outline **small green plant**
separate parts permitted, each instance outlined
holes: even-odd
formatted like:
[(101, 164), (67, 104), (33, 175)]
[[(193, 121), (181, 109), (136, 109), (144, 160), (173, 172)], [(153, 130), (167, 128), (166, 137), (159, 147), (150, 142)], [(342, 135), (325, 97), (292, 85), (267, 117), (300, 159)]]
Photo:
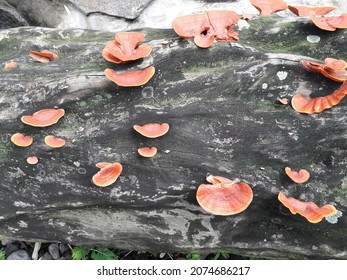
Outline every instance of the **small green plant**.
[(187, 259), (192, 260), (199, 260), (201, 259), (201, 255), (199, 253), (195, 252), (191, 252), (190, 254), (189, 252), (186, 256)]
[(221, 256), (225, 259), (230, 259), (230, 255), (229, 252), (225, 251), (219, 251), (217, 252), (216, 252), (213, 258), (213, 260), (218, 260)]
[(3, 248), (0, 248), (0, 260), (5, 260), (6, 259), (5, 252)]
[(72, 250), (72, 258), (75, 260), (85, 260), (89, 259), (96, 260), (114, 260), (118, 259), (118, 255), (114, 252), (105, 247), (101, 247), (93, 248), (89, 246), (75, 246)]

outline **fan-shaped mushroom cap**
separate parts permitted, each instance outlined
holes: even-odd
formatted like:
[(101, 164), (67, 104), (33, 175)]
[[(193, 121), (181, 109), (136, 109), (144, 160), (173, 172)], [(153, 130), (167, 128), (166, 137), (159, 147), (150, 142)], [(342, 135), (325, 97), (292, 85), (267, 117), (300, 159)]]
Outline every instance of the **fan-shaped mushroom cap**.
[(110, 50), (106, 47), (105, 47), (102, 52), (102, 57), (103, 55), (104, 59), (110, 62), (118, 64), (124, 63), (127, 61), (123, 61), (111, 54)]
[(27, 158), (27, 163), (33, 165), (37, 164), (38, 162), (38, 158), (36, 156), (32, 156)]
[(313, 223), (317, 223), (321, 221), (324, 217), (327, 217), (336, 214), (336, 210), (334, 206), (328, 204), (321, 207), (317, 206), (314, 202), (303, 202), (294, 198), (290, 197), (286, 197), (284, 193), (280, 192), (278, 196), (278, 200), (285, 206), (289, 209), (292, 214), (298, 214), (306, 218), (309, 222)]
[(112, 163), (101, 168), (100, 171), (93, 176), (92, 179), (93, 184), (100, 187), (104, 187), (108, 186), (112, 184), (117, 180), (121, 173), (123, 168), (121, 164), (117, 162), (116, 163)]
[(300, 63), (307, 69), (313, 71), (318, 72), (331, 79), (338, 82), (343, 82), (347, 80), (347, 70), (343, 69), (346, 68), (347, 64), (344, 60), (340, 60), (332, 58), (326, 58), (324, 64), (319, 63), (310, 61), (301, 60)]
[(337, 27), (338, 28), (347, 28), (347, 14), (343, 14), (340, 16), (324, 17), (326, 16), (317, 16), (315, 12), (311, 11), (309, 14), (312, 21), (315, 25), (321, 29), (329, 31), (335, 31)]
[(44, 139), (45, 144), (49, 146), (50, 147), (55, 148), (59, 148), (65, 145), (65, 143), (66, 143), (64, 139), (56, 137), (52, 135), (47, 135)]
[[(105, 47), (102, 52), (103, 57), (110, 62), (109, 58), (113, 59), (113, 56), (115, 61), (119, 60), (123, 63), (135, 60), (146, 57), (150, 54), (152, 50), (151, 46), (145, 44), (141, 45), (137, 48), (136, 49), (128, 50), (128, 46), (126, 49), (125, 48), (126, 52), (122, 50), (122, 45), (118, 45), (115, 41), (111, 41), (107, 42)], [(120, 62), (115, 62), (118, 63)]]
[(145, 36), (143, 33), (139, 32), (117, 32), (115, 35), (115, 41), (119, 46), (123, 53), (131, 53), (139, 44), (144, 38)]
[(155, 68), (151, 66), (143, 70), (141, 70), (126, 72), (118, 74), (113, 70), (108, 68), (104, 71), (104, 73), (107, 78), (115, 83), (120, 86), (127, 87), (140, 86), (146, 84), (153, 76), (155, 72)]
[(47, 50), (43, 50), (39, 52), (34, 51), (30, 51), (29, 54), (29, 56), (35, 60), (44, 63), (48, 63), (46, 62), (52, 61), (58, 58), (58, 55), (55, 53), (51, 51)]
[(296, 5), (288, 5), (288, 9), (298, 16), (310, 16), (310, 12), (312, 11), (317, 15), (324, 15), (336, 9), (336, 7), (334, 6), (314, 6)]
[(30, 146), (33, 142), (33, 137), (31, 136), (25, 136), (24, 134), (20, 133), (16, 133), (11, 136), (11, 141), (16, 145), (22, 147), (26, 147)]
[(144, 156), (142, 157), (147, 157), (147, 158), (155, 156), (157, 153), (157, 148), (155, 147), (150, 147), (152, 148), (146, 147), (141, 147), (143, 148), (138, 148), (138, 151), (139, 155)]
[(343, 60), (332, 58), (325, 58), (324, 63), (324, 69), (337, 70), (342, 70), (346, 68), (347, 66), (347, 62)]
[(336, 28), (347, 28), (347, 13), (345, 13), (339, 16), (335, 16), (329, 17), (326, 18), (329, 25), (330, 25)]
[(195, 36), (194, 39), (194, 43), (198, 46), (202, 48), (206, 48), (210, 47), (213, 43), (215, 39), (215, 37), (213, 33), (212, 35), (209, 29), (206, 33), (206, 34), (203, 33)]
[(234, 41), (238, 40), (238, 33), (232, 29), (232, 26), (238, 22), (240, 18), (239, 15), (232, 11), (224, 10), (220, 10), (222, 11), (208, 11), (207, 13), (209, 21), (213, 28), (215, 36), (217, 41)]
[(208, 18), (207, 13), (198, 13), (200, 14), (195, 14), (183, 16), (179, 17), (175, 19), (174, 20), (172, 24), (174, 31), (180, 36), (184, 38), (191, 38), (204, 32), (211, 28), (211, 26)]
[(251, 4), (259, 11), (261, 16), (269, 16), (274, 13), (277, 12), (287, 9), (287, 4), (285, 1), (281, 0), (250, 0)]
[(221, 183), (205, 184), (200, 185), (197, 191), (196, 196), (198, 202), (201, 207), (206, 211), (215, 215), (220, 215), (224, 216), (237, 214), (245, 210), (250, 204), (253, 198), (253, 192), (249, 185), (243, 182), (235, 182), (223, 177), (207, 175), (207, 179), (213, 182), (219, 182)]
[(156, 138), (165, 135), (169, 130), (169, 124), (167, 123), (161, 123), (163, 124), (155, 123), (147, 123), (149, 124), (141, 125), (134, 125), (133, 128), (139, 133), (144, 136), (148, 138)]
[(347, 81), (345, 81), (340, 88), (331, 94), (327, 96), (311, 98), (306, 96), (302, 94), (297, 94), (292, 98), (291, 103), (293, 109), (301, 113), (311, 114), (315, 113), (319, 113), (326, 109), (330, 108), (338, 104), (343, 98), (347, 93)]
[(36, 127), (46, 127), (54, 124), (58, 122), (60, 118), (64, 116), (65, 112), (64, 109), (57, 109), (51, 108), (53, 109), (43, 109), (36, 112), (32, 115), (23, 116), (21, 117), (21, 121), (26, 124), (29, 125)]
[(100, 163), (96, 163), (96, 167), (100, 168), (100, 169), (105, 167), (113, 163), (105, 162), (98, 162)]
[(285, 172), (291, 180), (295, 182), (296, 183), (305, 183), (310, 178), (310, 174), (307, 170), (303, 169), (299, 170), (300, 171), (295, 171), (288, 167), (285, 167)]
[(17, 62), (13, 61), (9, 61), (11, 62), (6, 62), (4, 68), (4, 70), (10, 71), (14, 69), (16, 66), (17, 68)]

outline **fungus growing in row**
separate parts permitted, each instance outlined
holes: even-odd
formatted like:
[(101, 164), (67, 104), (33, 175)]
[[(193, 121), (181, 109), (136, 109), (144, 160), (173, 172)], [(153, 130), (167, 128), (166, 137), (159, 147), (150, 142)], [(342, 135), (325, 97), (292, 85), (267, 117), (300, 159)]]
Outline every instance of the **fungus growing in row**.
[(157, 148), (155, 147), (150, 147), (152, 148), (146, 147), (141, 147), (143, 148), (138, 148), (138, 152), (142, 157), (146, 157), (149, 158), (155, 156), (157, 153)]
[(194, 38), (194, 43), (198, 46), (202, 48), (207, 48), (212, 45), (215, 39), (218, 41), (238, 41), (238, 33), (231, 27), (239, 21), (239, 15), (232, 11), (222, 10), (219, 11), (209, 11), (204, 13), (188, 15), (179, 17), (174, 20), (172, 24), (174, 31), (180, 36), (186, 39), (190, 38)]
[(139, 133), (144, 136), (148, 138), (157, 138), (162, 136), (166, 134), (169, 130), (169, 124), (167, 123), (161, 123), (163, 124), (155, 123), (147, 123), (149, 124), (141, 125), (134, 125), (133, 128)]
[(125, 87), (129, 87), (140, 86), (146, 84), (153, 76), (155, 72), (155, 68), (152, 66), (149, 67), (143, 70), (132, 71), (128, 72), (124, 72), (119, 74), (117, 73), (113, 70), (109, 68), (105, 69), (104, 73), (107, 78), (115, 83), (120, 86)]
[(34, 51), (30, 51), (29, 54), (29, 56), (35, 60), (40, 62), (42, 63), (46, 63), (54, 60), (58, 58), (58, 55), (55, 53), (51, 51), (47, 50), (43, 50), (39, 52)]
[(288, 6), (286, 2), (282, 0), (250, 0), (251, 4), (259, 11), (261, 16), (269, 16), (276, 12), (283, 11), (281, 10), (286, 10)]
[(139, 46), (139, 44), (144, 38), (144, 34), (140, 32), (117, 32), (115, 35), (115, 40), (107, 42), (105, 47), (102, 52), (103, 57), (108, 61), (119, 64), (124, 63), (146, 57), (150, 54), (152, 50), (151, 46), (144, 44)]
[(23, 116), (21, 117), (21, 121), (26, 124), (29, 125), (36, 127), (46, 127), (57, 123), (61, 117), (63, 117), (65, 113), (64, 109), (57, 109), (51, 108), (53, 109), (43, 109), (36, 112), (32, 115)]
[(320, 15), (324, 15), (336, 9), (336, 7), (334, 6), (314, 6), (296, 5), (288, 5), (288, 9), (296, 15), (299, 16), (310, 16), (310, 12), (313, 11), (317, 16)]
[(30, 146), (33, 142), (33, 137), (31, 136), (25, 136), (24, 134), (20, 133), (16, 133), (11, 136), (11, 141), (16, 145), (22, 147), (26, 147)]
[(331, 94), (327, 96), (311, 98), (303, 94), (297, 94), (291, 99), (291, 104), (294, 110), (299, 112), (308, 114), (319, 113), (338, 104), (343, 98), (347, 93), (347, 81), (345, 81), (340, 88), (339, 88)]
[(92, 183), (100, 187), (104, 187), (108, 186), (112, 184), (117, 180), (121, 173), (123, 168), (121, 164), (117, 162), (113, 163), (111, 163), (101, 167), (100, 171), (95, 174), (92, 178)]
[(336, 214), (336, 208), (332, 205), (327, 204), (321, 207), (317, 206), (314, 202), (303, 202), (294, 198), (290, 197), (286, 197), (284, 193), (280, 192), (278, 196), (278, 200), (286, 207), (289, 209), (292, 214), (298, 214), (306, 218), (309, 222), (313, 223), (317, 223), (321, 221), (325, 217), (327, 217)]
[(16, 66), (17, 68), (17, 62), (13, 61), (9, 61), (11, 62), (6, 62), (4, 68), (4, 70), (9, 71), (13, 70)]
[(295, 182), (296, 183), (304, 183), (309, 180), (310, 176), (310, 174), (307, 170), (303, 169), (299, 170), (300, 171), (295, 171), (288, 167), (285, 167), (285, 172), (291, 180)]
[(343, 14), (339, 16), (330, 16), (332, 17), (321, 16), (317, 15), (314, 11), (310, 11), (309, 15), (311, 20), (315, 25), (321, 29), (329, 31), (334, 31), (338, 28), (347, 28), (347, 13)]
[(55, 148), (59, 148), (64, 146), (66, 142), (64, 139), (56, 137), (52, 135), (47, 135), (44, 139), (45, 144), (50, 147)]
[(240, 182), (232, 181), (226, 178), (218, 176), (208, 175), (206, 180), (213, 184), (201, 184), (198, 188), (196, 195), (196, 198), (200, 206), (206, 211), (215, 215), (220, 215), (225, 216), (230, 215), (234, 215), (246, 210), (252, 201), (253, 197), (253, 192), (250, 186), (244, 182)]
[(30, 158), (29, 156), (26, 160), (28, 164), (34, 165), (38, 163), (38, 158), (35, 156), (31, 156)]

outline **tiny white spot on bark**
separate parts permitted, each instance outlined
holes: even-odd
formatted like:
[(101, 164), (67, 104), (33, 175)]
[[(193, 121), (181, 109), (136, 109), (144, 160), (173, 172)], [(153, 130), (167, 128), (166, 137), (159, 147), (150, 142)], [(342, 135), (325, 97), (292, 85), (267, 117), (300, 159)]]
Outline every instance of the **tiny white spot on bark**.
[(320, 37), (316, 35), (308, 35), (307, 37), (307, 41), (311, 43), (318, 43), (320, 41)]
[(287, 79), (286, 78), (288, 74), (288, 72), (284, 71), (278, 71), (277, 73), (277, 77), (281, 80)]

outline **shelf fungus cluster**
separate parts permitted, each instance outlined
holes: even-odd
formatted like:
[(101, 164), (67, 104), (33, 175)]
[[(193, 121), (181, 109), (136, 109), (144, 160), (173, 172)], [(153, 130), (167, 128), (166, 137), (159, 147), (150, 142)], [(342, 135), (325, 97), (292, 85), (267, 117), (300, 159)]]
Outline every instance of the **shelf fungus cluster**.
[(180, 36), (186, 39), (194, 38), (194, 43), (198, 46), (202, 48), (207, 48), (211, 46), (215, 41), (228, 41), (230, 42), (239, 40), (238, 33), (232, 28), (240, 19), (239, 15), (232, 11), (226, 10), (222, 10), (218, 11), (209, 11), (204, 13), (188, 15), (179, 17), (174, 20), (172, 24), (174, 31)]
[(200, 206), (206, 211), (212, 214), (224, 216), (233, 215), (237, 214), (247, 209), (253, 199), (253, 192), (251, 188), (247, 183), (238, 181), (233, 181), (229, 179), (219, 176), (214, 176), (209, 174), (205, 179), (211, 184), (202, 184), (197, 188), (196, 198)]
[(123, 168), (123, 167), (120, 163), (116, 162), (112, 163), (105, 162), (101, 162), (96, 164), (96, 167), (100, 168), (100, 172), (99, 170), (92, 178), (92, 183), (99, 187), (104, 187), (109, 186), (115, 182), (118, 178), (122, 172)]
[(31, 51), (29, 52), (29, 56), (36, 61), (43, 63), (46, 63), (57, 59), (58, 57), (59, 56), (55, 53), (51, 51), (47, 50), (43, 50), (41, 51)]
[[(170, 127), (168, 123), (161, 123), (163, 124), (155, 123), (146, 123), (148, 124), (140, 125), (134, 125), (133, 127), (135, 131), (136, 131), (143, 136), (147, 138), (157, 138), (163, 136), (168, 132)], [(157, 148), (155, 147), (150, 147), (152, 148), (146, 147), (142, 147), (138, 149), (138, 154), (142, 156), (147, 158), (155, 156), (157, 153)]]
[[(122, 64), (137, 60), (146, 57), (150, 54), (152, 50), (151, 46), (144, 44), (139, 45), (144, 38), (144, 34), (140, 32), (117, 32), (115, 35), (115, 39), (106, 43), (106, 45), (102, 51), (102, 55), (104, 59), (110, 62), (118, 64)], [(151, 66), (147, 68), (142, 70), (130, 71), (121, 73), (117, 73), (112, 69), (109, 68), (105, 69), (104, 73), (107, 78), (118, 85), (124, 87), (128, 87), (141, 86), (145, 84), (152, 78), (155, 73), (155, 68)]]
[(251, 4), (259, 11), (261, 16), (269, 16), (273, 14), (274, 13), (285, 10), (289, 7), (288, 6), (286, 2), (282, 0), (250, 0)]

